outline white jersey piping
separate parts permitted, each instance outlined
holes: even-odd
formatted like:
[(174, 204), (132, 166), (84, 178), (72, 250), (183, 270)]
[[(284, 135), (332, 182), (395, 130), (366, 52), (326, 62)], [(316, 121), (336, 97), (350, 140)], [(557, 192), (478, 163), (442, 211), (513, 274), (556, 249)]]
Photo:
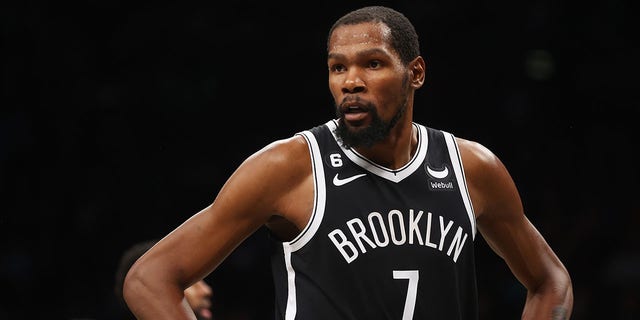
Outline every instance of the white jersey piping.
[(454, 170), (463, 202), (469, 218), (472, 231), (472, 235), (474, 240), (476, 235), (476, 222), (475, 215), (466, 182), (462, 160), (459, 151), (458, 146), (453, 135), (443, 131), (449, 154)]

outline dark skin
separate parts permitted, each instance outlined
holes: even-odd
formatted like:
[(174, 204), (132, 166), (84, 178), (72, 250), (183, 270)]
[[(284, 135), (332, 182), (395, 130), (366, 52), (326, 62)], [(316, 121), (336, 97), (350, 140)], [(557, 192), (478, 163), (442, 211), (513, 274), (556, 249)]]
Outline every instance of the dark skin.
[[(195, 319), (191, 310), (183, 304), (184, 289), (205, 277), (218, 267), (230, 253), (259, 228), (265, 225), (283, 240), (291, 240), (307, 225), (313, 208), (314, 188), (310, 155), (304, 138), (295, 136), (274, 142), (247, 158), (228, 179), (211, 205), (197, 213), (165, 237), (134, 264), (126, 279), (124, 293), (128, 305), (139, 319)], [(328, 84), (337, 106), (345, 111), (344, 124), (352, 131), (362, 130), (371, 122), (371, 114), (362, 108), (367, 102), (375, 107), (379, 116), (387, 122), (402, 108), (406, 108), (399, 121), (384, 139), (369, 147), (355, 147), (359, 153), (380, 165), (393, 169), (401, 168), (413, 157), (417, 144), (417, 135), (412, 126), (414, 94), (424, 83), (426, 68), (424, 59), (418, 56), (405, 66), (385, 39), (388, 29), (385, 24), (363, 23), (338, 27), (330, 37), (328, 60), (329, 73)], [(525, 216), (520, 197), (513, 181), (504, 165), (491, 151), (476, 142), (457, 138), (479, 231), (497, 254), (504, 259), (516, 278), (526, 287), (528, 292), (522, 319), (569, 319), (574, 297), (568, 272), (541, 235)]]

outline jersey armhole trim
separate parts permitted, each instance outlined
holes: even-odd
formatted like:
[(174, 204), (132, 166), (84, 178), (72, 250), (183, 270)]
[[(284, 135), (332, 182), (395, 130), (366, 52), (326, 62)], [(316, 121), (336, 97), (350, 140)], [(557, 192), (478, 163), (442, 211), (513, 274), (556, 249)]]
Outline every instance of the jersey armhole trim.
[(325, 178), (322, 160), (318, 143), (314, 135), (308, 130), (298, 133), (306, 139), (309, 149), (311, 160), (314, 184), (314, 201), (313, 210), (310, 218), (307, 224), (300, 234), (292, 240), (288, 242), (284, 242), (283, 245), (290, 246), (291, 253), (297, 251), (310, 241), (317, 231), (321, 222), (322, 222), (325, 208), (326, 194)]
[(460, 193), (469, 218), (473, 238), (475, 241), (476, 231), (476, 223), (475, 214), (473, 208), (466, 181), (466, 177), (464, 173), (464, 169), (458, 146), (453, 135), (447, 132), (443, 132), (450, 158), (459, 187)]

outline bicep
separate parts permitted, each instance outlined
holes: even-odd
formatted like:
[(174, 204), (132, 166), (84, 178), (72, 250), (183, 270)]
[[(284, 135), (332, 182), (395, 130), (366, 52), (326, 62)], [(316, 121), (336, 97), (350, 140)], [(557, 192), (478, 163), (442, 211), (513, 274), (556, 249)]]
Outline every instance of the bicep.
[(512, 272), (519, 281), (529, 289), (532, 289), (537, 287), (551, 276), (553, 270), (557, 264), (557, 259), (544, 238), (526, 216), (522, 215), (515, 215), (514, 217), (504, 220), (483, 219), (478, 221), (479, 232), (489, 245), (507, 264)]
[(476, 214), (478, 229), (481, 235), (498, 255), (503, 258), (513, 273), (523, 285), (530, 289), (535, 287), (549, 277), (558, 264), (557, 258), (548, 245), (545, 239), (525, 215), (520, 195), (512, 178), (503, 163), (491, 151), (480, 145), (474, 144), (466, 148), (465, 169), (470, 180), (470, 191)]
[(275, 213), (277, 200), (286, 192), (286, 183), (279, 183), (283, 178), (277, 174), (281, 162), (273, 158), (273, 152), (267, 150), (253, 155), (243, 162), (225, 183), (211, 204), (192, 216), (162, 239), (143, 257), (146, 268), (157, 269), (160, 276), (168, 278), (185, 288), (212, 272), (237, 246), (265, 223)]

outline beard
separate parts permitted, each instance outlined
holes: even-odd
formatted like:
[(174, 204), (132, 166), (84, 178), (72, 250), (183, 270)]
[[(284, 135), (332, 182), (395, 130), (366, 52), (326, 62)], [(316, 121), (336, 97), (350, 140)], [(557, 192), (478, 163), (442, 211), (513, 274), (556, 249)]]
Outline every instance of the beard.
[(363, 107), (370, 115), (372, 119), (370, 124), (366, 127), (359, 129), (354, 129), (348, 126), (344, 118), (344, 113), (340, 107), (336, 104), (336, 115), (338, 119), (338, 125), (335, 132), (339, 143), (345, 148), (366, 147), (370, 147), (379, 142), (387, 138), (392, 128), (397, 124), (404, 114), (407, 108), (407, 97), (405, 96), (396, 113), (390, 120), (386, 122), (378, 115), (376, 107), (370, 103)]

